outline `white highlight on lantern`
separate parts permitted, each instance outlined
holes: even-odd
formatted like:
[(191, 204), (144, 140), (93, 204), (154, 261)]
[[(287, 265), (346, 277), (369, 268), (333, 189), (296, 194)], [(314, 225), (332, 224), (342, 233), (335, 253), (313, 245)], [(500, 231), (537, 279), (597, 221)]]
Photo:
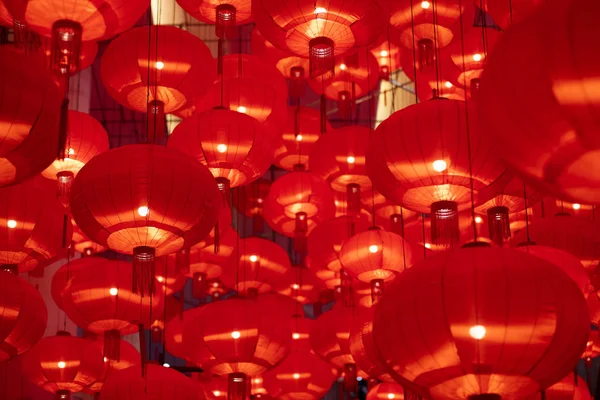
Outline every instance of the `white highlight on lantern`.
[(108, 358), (106, 357), (104, 357), (103, 360), (105, 363), (108, 362)]
[(141, 217), (145, 217), (148, 216), (150, 210), (149, 209), (147, 206), (140, 206), (137, 211), (138, 213)]
[(112, 286), (109, 290), (110, 295), (113, 296), (117, 296), (118, 292), (119, 292), (118, 289), (119, 288), (113, 287)]
[(348, 164), (354, 164), (355, 162), (355, 157), (353, 156), (348, 156), (347, 159)]
[(293, 332), (292, 337), (294, 340), (298, 340), (300, 338), (300, 334), (298, 333), (294, 333)]
[(213, 395), (217, 397), (219, 397), (221, 394), (221, 392), (217, 390), (215, 390), (214, 392), (213, 390)]
[(227, 145), (223, 144), (218, 144), (216, 147), (217, 151), (220, 153), (225, 153), (227, 150)]
[(314, 11), (314, 14), (322, 14), (327, 12), (327, 9), (323, 7), (316, 7)]
[(341, 70), (343, 71), (347, 69), (347, 66), (346, 65), (342, 63), (341, 65), (340, 63), (340, 70)]
[(58, 368), (63, 369), (66, 367), (66, 363), (63, 361), (59, 361), (57, 364)]
[(471, 337), (477, 340), (480, 340), (484, 338), (486, 334), (486, 329), (484, 326), (480, 325), (474, 325), (476, 326), (472, 326), (469, 330), (469, 333)]
[(241, 337), (241, 333), (238, 331), (235, 331), (231, 332), (231, 337), (234, 339), (239, 339)]
[(453, 86), (453, 85), (450, 81), (446, 81), (444, 84), (446, 88), (452, 88)]
[(252, 262), (257, 262), (258, 260), (258, 256), (256, 255), (250, 255), (249, 260)]
[(241, 113), (245, 113), (247, 112), (247, 108), (243, 106), (239, 106), (237, 109), (237, 111)]
[(429, 9), (431, 5), (429, 1), (422, 1), (421, 4), (422, 9)]
[(68, 155), (74, 155), (75, 153), (74, 149), (73, 148), (69, 148), (68, 151)]
[(572, 207), (574, 210), (578, 210), (582, 207), (581, 206), (580, 204), (574, 203), (572, 206)]
[(425, 243), (424, 246), (426, 249), (430, 249), (431, 248), (431, 244), (429, 243)]
[(303, 140), (303, 136), (300, 134), (299, 133), (296, 137), (296, 141), (301, 142)]
[(158, 282), (162, 283), (164, 280), (165, 279), (161, 276), (157, 276), (157, 278), (156, 278)]
[(432, 164), (433, 169), (437, 172), (442, 172), (446, 170), (447, 168), (447, 163), (443, 160), (435, 160)]
[(293, 376), (293, 378), (297, 380), (298, 379), (300, 378), (300, 374), (298, 373), (294, 373)]
[(158, 60), (155, 64), (156, 69), (161, 70), (163, 69), (165, 65), (164, 64), (163, 62), (159, 61)]
[(16, 228), (17, 224), (17, 221), (15, 220), (8, 220), (7, 223), (7, 227), (11, 229), (12, 229)]
[(383, 57), (387, 57), (389, 55), (388, 51), (384, 50), (383, 49), (380, 53), (380, 56)]
[(163, 367), (168, 368), (170, 368), (170, 364), (166, 363), (165, 364), (164, 362)]
[(395, 398), (395, 394), (393, 393), (388, 393), (387, 398), (389, 399), (393, 399)]
[(378, 249), (378, 246), (376, 245), (370, 245), (369, 248), (369, 252), (372, 253), (377, 253)]
[(480, 224), (484, 221), (483, 220), (480, 216), (476, 216), (475, 219), (475, 223)]
[(295, 283), (295, 284), (292, 285), (292, 289), (297, 290), (301, 287), (299, 285)]
[(482, 55), (478, 53), (477, 53), (472, 56), (472, 57), (475, 62), (478, 62), (482, 60)]

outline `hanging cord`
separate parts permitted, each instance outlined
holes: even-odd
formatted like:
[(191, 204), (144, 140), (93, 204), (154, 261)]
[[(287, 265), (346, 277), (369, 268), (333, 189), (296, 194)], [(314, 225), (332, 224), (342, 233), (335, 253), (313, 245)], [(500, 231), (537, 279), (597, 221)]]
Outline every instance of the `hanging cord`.
[(422, 220), (422, 234), (424, 259), (428, 258), (427, 257), (427, 253), (425, 228), (425, 214), (421, 214)]
[(525, 208), (526, 228), (526, 237), (527, 242), (531, 242), (529, 223), (529, 216), (528, 205), (527, 190), (526, 185), (524, 182), (523, 184), (524, 204)]
[(404, 237), (405, 239), (405, 234), (404, 227), (405, 229), (404, 222), (403, 211), (403, 207), (400, 207), (400, 215), (401, 225), (402, 243), (403, 263), (403, 269), (406, 270), (407, 268), (406, 256), (405, 249), (405, 242)]
[[(435, 69), (436, 89), (439, 96), (441, 94), (440, 89), (440, 73), (439, 69), (441, 65), (438, 61), (438, 26), (437, 21), (438, 23), (437, 12), (437, 4), (436, 0), (432, 0), (432, 4), (433, 20), (434, 46), (433, 46)], [(461, 10), (461, 32), (462, 30), (462, 6), (459, 1), (459, 6)]]
[[(67, 252), (67, 269), (66, 280), (65, 285), (68, 285), (70, 277), (70, 270), (71, 252), (71, 248), (69, 248)], [(67, 331), (67, 315), (65, 311), (63, 311), (64, 316), (63, 325), (63, 331)]]
[(416, 37), (415, 32), (415, 26), (414, 15), (413, 4), (414, 0), (410, 0), (411, 18), (412, 40), (413, 65), (414, 75), (414, 84), (415, 104), (419, 103), (417, 87), (418, 87), (417, 82), (418, 78), (417, 55), (417, 47), (415, 37)]
[[(368, 100), (368, 114), (369, 136), (371, 140), (373, 136), (373, 118), (372, 114), (373, 106), (372, 102), (373, 96), (369, 95)], [(375, 227), (376, 225), (376, 220), (375, 197), (375, 189), (373, 184), (371, 184), (371, 196), (372, 222), (372, 226)], [(368, 64), (369, 62), (369, 51), (368, 47), (365, 47), (367, 64), (367, 87), (370, 88), (370, 81), (371, 77), (370, 74), (370, 69)]]

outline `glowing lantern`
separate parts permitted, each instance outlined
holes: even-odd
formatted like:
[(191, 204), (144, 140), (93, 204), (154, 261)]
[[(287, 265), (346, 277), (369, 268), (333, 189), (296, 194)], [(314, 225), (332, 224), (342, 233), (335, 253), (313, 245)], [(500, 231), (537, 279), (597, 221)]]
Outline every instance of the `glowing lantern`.
[(482, 2), (476, 4), (482, 7), (482, 10), (489, 14), (495, 24), (504, 30), (513, 24), (520, 22), (535, 11), (536, 9), (542, 2), (541, 0), (523, 0), (512, 4), (510, 0), (503, 0), (499, 1), (493, 0), (482, 0)]
[(73, 220), (71, 220), (73, 228), (72, 240), (71, 243), (74, 250), (82, 254), (82, 256), (90, 256), (95, 254), (100, 253), (106, 250), (106, 248), (94, 242), (87, 237), (76, 225)]
[(384, 382), (376, 385), (369, 389), (366, 398), (368, 400), (404, 400), (404, 389), (399, 385), (395, 383), (388, 383)]
[(351, 329), (349, 338), (350, 342), (350, 352), (358, 367), (366, 373), (369, 377), (378, 379), (384, 382), (394, 382), (393, 378), (385, 371), (385, 363), (381, 360), (373, 339), (373, 322), (374, 308), (362, 310), (360, 318), (356, 318)]
[(261, 178), (249, 184), (239, 187), (238, 191), (232, 198), (232, 203), (236, 210), (253, 219), (253, 233), (258, 234), (262, 233), (264, 228), (263, 219), (263, 205), (271, 185), (271, 181), (263, 178)]
[(299, 266), (293, 266), (278, 280), (275, 287), (278, 293), (285, 295), (292, 298), (302, 304), (311, 304), (317, 301), (321, 292), (324, 288), (322, 281), (318, 279), (313, 271), (305, 267)]
[(171, 256), (164, 256), (156, 259), (155, 272), (156, 285), (168, 296), (180, 291), (184, 288), (186, 281), (186, 277), (178, 267), (176, 257), (172, 257)]
[(400, 55), (403, 51), (400, 46), (400, 35), (398, 30), (388, 26), (388, 29), (382, 33), (377, 41), (369, 47), (370, 52), (376, 59), (379, 66), (379, 78), (385, 80), (389, 79), (391, 73), (401, 68), (400, 63)]
[(234, 36), (236, 26), (240, 25), (244, 25), (252, 22), (251, 8), (249, 0), (177, 0), (177, 3), (188, 13), (193, 17), (205, 23), (215, 25), (216, 31), (216, 35), (220, 38), (228, 38)]
[[(106, 380), (118, 371), (136, 366), (139, 374), (141, 374), (141, 370), (140, 366), (141, 360), (140, 352), (132, 345), (124, 340), (120, 340), (120, 357), (119, 361), (104, 359), (104, 362), (108, 365), (105, 369), (105, 375), (83, 391), (94, 394), (100, 392)], [(103, 342), (99, 340), (93, 341), (99, 348), (102, 352)]]

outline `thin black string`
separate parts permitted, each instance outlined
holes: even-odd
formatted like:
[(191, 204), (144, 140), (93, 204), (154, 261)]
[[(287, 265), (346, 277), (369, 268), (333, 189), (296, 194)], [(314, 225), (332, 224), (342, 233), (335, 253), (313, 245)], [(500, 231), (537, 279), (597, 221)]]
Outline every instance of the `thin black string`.
[(523, 183), (523, 193), (525, 210), (526, 226), (526, 237), (527, 242), (531, 242), (529, 223), (528, 201), (527, 194), (527, 188), (525, 183)]

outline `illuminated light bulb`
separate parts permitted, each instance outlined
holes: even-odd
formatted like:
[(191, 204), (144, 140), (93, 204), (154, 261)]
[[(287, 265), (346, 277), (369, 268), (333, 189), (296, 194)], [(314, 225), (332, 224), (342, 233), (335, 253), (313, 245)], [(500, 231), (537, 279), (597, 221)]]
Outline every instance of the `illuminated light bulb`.
[(350, 164), (354, 164), (355, 162), (355, 157), (351, 156), (348, 156), (347, 158), (347, 162)]
[(421, 4), (422, 9), (429, 9), (431, 5), (429, 1), (422, 1)]
[(328, 12), (326, 11), (328, 10), (323, 7), (315, 7), (314, 14), (322, 14)]
[(447, 81), (444, 84), (446, 88), (452, 88), (453, 84), (451, 82)]
[(430, 249), (431, 248), (431, 244), (429, 243), (425, 243), (424, 246), (426, 249)]
[(388, 399), (393, 399), (395, 398), (395, 394), (393, 393), (389, 393), (387, 396)]
[(294, 333), (293, 332), (292, 337), (294, 340), (298, 340), (300, 338), (300, 334), (298, 333)]
[(68, 150), (68, 154), (70, 155), (74, 155), (75, 153), (74, 149), (73, 148), (69, 148)]
[(227, 150), (227, 145), (223, 144), (218, 144), (216, 147), (217, 151), (220, 153), (225, 153)]
[(443, 160), (435, 160), (432, 165), (433, 169), (437, 172), (442, 172), (446, 170), (447, 168), (447, 163)]
[(484, 338), (486, 334), (486, 329), (484, 326), (480, 325), (474, 325), (476, 326), (472, 326), (469, 330), (469, 333), (471, 337), (477, 340), (480, 340)]
[(111, 296), (117, 296), (118, 292), (118, 288), (114, 287), (113, 287), (109, 289), (109, 292)]
[(216, 390), (212, 392), (214, 393), (213, 394), (218, 397), (221, 395), (221, 392), (217, 390)]
[(484, 221), (483, 220), (480, 216), (476, 216), (475, 219), (475, 223), (480, 224)]
[(14, 229), (17, 225), (17, 221), (15, 220), (8, 220), (7, 223), (7, 227), (11, 229)]
[(63, 369), (66, 367), (66, 363), (63, 361), (59, 361), (57, 364), (58, 368)]
[(378, 246), (376, 245), (370, 245), (369, 248), (369, 252), (372, 253), (377, 253), (378, 249)]
[(165, 364), (164, 362), (163, 367), (168, 368), (170, 368), (170, 364), (166, 363)]
[(156, 69), (161, 70), (164, 68), (164, 63), (160, 61), (157, 61), (155, 64)]
[(250, 255), (249, 260), (252, 262), (257, 262), (258, 260), (258, 256), (254, 255)]
[(214, 282), (213, 281), (212, 286), (216, 288), (219, 287), (219, 282)]
[(340, 64), (340, 70), (344, 71), (347, 68), (345, 64)]
[(234, 331), (232, 332), (231, 333), (231, 337), (234, 339), (239, 339), (241, 335), (239, 331)]
[(254, 383), (257, 384), (259, 384), (261, 382), (260, 378), (256, 378), (255, 380), (254, 378)]
[(581, 206), (580, 204), (574, 203), (572, 206), (572, 207), (574, 210), (578, 210), (582, 207)]
[(239, 106), (237, 109), (238, 112), (242, 113), (246, 113), (247, 109), (247, 108), (243, 106)]
[(472, 56), (472, 57), (475, 62), (478, 62), (482, 60), (482, 55), (477, 53)]
[(301, 287), (297, 284), (293, 284), (292, 287), (292, 289), (297, 290)]
[(148, 216), (149, 212), (149, 208), (146, 206), (140, 206), (137, 211), (138, 211), (138, 213), (141, 217), (145, 217)]
[(157, 276), (157, 281), (162, 283), (164, 280), (165, 279), (161, 276)]
[(300, 378), (300, 374), (298, 373), (294, 373), (293, 376), (294, 379), (298, 379)]
[(262, 198), (258, 198), (257, 201), (258, 204), (262, 204), (263, 203), (263, 199)]
[(104, 357), (103, 360), (105, 363), (108, 362), (108, 358), (106, 357)]
[(303, 138), (301, 134), (298, 134), (296, 137), (296, 141), (300, 142), (301, 140), (302, 142)]
[(380, 52), (380, 56), (383, 57), (387, 57), (389, 53), (387, 52), (389, 51), (383, 50)]

